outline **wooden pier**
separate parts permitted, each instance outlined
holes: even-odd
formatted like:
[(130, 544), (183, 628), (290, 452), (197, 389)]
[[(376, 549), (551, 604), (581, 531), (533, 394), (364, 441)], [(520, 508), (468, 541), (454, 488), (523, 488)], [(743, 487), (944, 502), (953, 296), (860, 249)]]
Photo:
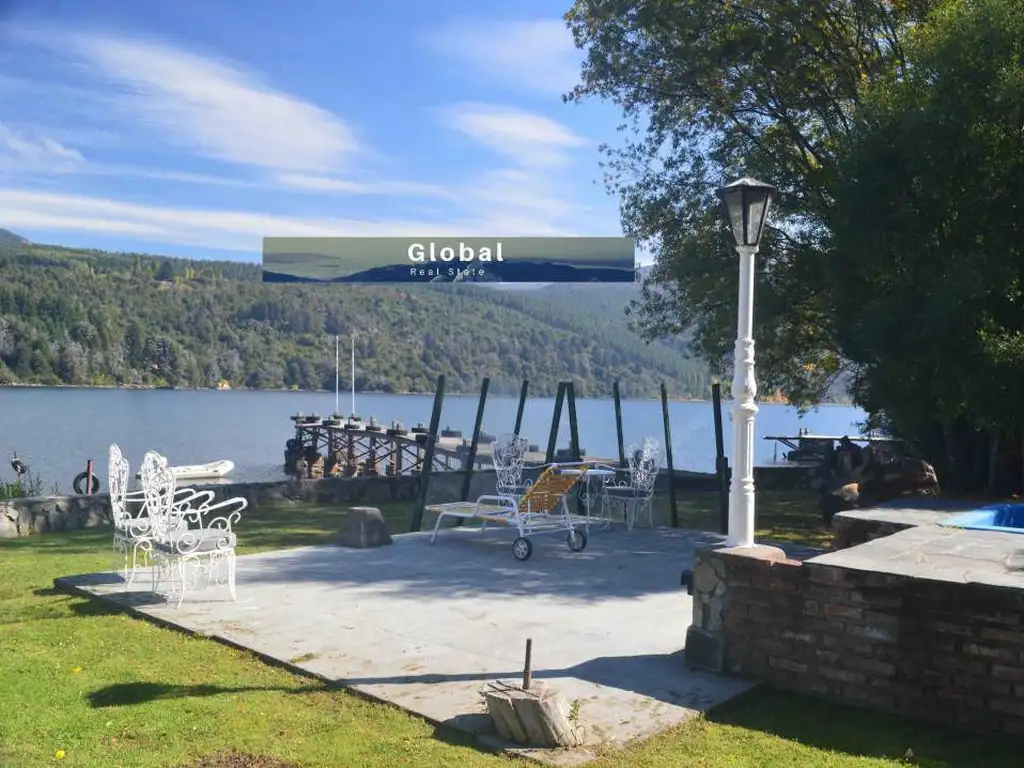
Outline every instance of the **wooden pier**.
[[(314, 414), (297, 414), (291, 417), (296, 434), (287, 442), (285, 452), (285, 472), (310, 479), (331, 476), (346, 477), (421, 473), (426, 456), (429, 428), (421, 424), (408, 429), (396, 421), (386, 427), (372, 419), (368, 422), (336, 414), (324, 417)], [(472, 443), (459, 433), (446, 429), (441, 431), (433, 446), (432, 471), (447, 471), (465, 469)], [(495, 437), (484, 434), (479, 437), (473, 461), (473, 469), (485, 469), (493, 466), (491, 458)], [(533, 444), (526, 455), (527, 464), (544, 464), (547, 453)], [(570, 461), (567, 450), (556, 451), (556, 460)], [(602, 459), (615, 465), (616, 459)]]

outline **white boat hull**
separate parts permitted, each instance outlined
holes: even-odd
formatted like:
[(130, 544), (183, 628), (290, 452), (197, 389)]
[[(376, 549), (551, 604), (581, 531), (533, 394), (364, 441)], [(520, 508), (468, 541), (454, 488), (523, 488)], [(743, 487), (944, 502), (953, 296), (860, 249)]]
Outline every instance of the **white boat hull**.
[(192, 480), (224, 477), (232, 471), (235, 465), (229, 460), (221, 460), (198, 465), (188, 465), (169, 467), (176, 480)]

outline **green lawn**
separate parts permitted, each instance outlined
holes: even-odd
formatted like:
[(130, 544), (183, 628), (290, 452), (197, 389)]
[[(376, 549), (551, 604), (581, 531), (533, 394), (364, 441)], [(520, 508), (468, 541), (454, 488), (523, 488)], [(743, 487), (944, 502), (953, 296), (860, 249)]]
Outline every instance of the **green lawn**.
[[(33, 768), (55, 764), (93, 768), (144, 766), (342, 766), (362, 767), (506, 766), (520, 763), (478, 751), (464, 737), (437, 730), (420, 720), (266, 665), (247, 654), (107, 610), (102, 604), (51, 590), (56, 576), (102, 570), (109, 566), (109, 537), (104, 529), (0, 541), (0, 766)], [(1021, 765), (1020, 746), (992, 737), (981, 738), (763, 689), (714, 710), (709, 716), (597, 761), (594, 768), (659, 766), (677, 768), (835, 766), (863, 768), (904, 765), (992, 767)], [(300, 505), (255, 511), (239, 529), (246, 551), (329, 542), (337, 529), (337, 509)], [(816, 541), (816, 515), (804, 526), (797, 511), (805, 501), (779, 496), (773, 506), (762, 500), (763, 529), (796, 540), (805, 528)], [(688, 500), (687, 519), (712, 515), (714, 497)], [(404, 504), (384, 508), (397, 530), (404, 530), (410, 511)], [(225, 750), (263, 756), (262, 761), (204, 759)], [(916, 758), (902, 759), (910, 748)]]

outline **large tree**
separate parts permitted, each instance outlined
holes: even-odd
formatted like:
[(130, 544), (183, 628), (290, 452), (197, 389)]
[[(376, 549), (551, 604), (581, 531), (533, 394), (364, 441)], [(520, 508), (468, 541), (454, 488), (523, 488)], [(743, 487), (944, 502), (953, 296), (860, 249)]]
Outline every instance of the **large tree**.
[(596, 97), (618, 103), (626, 117), (621, 145), (607, 148), (606, 183), (621, 199), (624, 230), (655, 253), (655, 265), (634, 318), (649, 339), (692, 327), (694, 351), (712, 362), (726, 363), (734, 335), (737, 265), (714, 195), (715, 187), (740, 175), (753, 175), (776, 185), (782, 192), (773, 229), (766, 234), (758, 264), (756, 336), (763, 389), (780, 388), (797, 403), (815, 402), (833, 383), (842, 366), (831, 333), (821, 260), (829, 235), (825, 220), (836, 178), (836, 150), (849, 133), (864, 82), (905, 66), (904, 44), (907, 30), (929, 10), (934, 0), (724, 0), (578, 0), (566, 18), (578, 46), (587, 49), (579, 86), (566, 96), (573, 101)]
[[(916, 30), (908, 50), (910, 68), (880, 79), (865, 90), (854, 126), (840, 153), (838, 181), (833, 188), (835, 203), (824, 217), (833, 239), (823, 265), (832, 298), (833, 335), (844, 357), (855, 363), (857, 400), (904, 431), (945, 449), (938, 457), (962, 488), (997, 481), (995, 455), (1018, 453), (1024, 418), (1024, 41), (1024, 5), (1018, 0), (947, 0)], [(1007, 451), (1006, 438), (1012, 434), (1014, 451)]]
[(780, 187), (781, 204), (758, 261), (756, 323), (759, 378), (769, 387), (779, 387), (799, 403), (815, 402), (843, 370), (851, 373), (858, 402), (894, 431), (919, 440), (927, 456), (948, 468), (980, 468), (978, 434), (1007, 435), (1024, 425), (1014, 405), (1024, 394), (1024, 344), (1018, 245), (1024, 90), (1022, 3), (1017, 0), (831, 0), (685, 1), (579, 0), (567, 18), (578, 44), (588, 50), (581, 83), (567, 98), (601, 97), (619, 103), (627, 117), (622, 145), (608, 148), (608, 186), (621, 197), (624, 230), (652, 247), (658, 261), (635, 318), (650, 338), (694, 326), (696, 351), (726, 366), (734, 333), (737, 270), (728, 233), (713, 195), (714, 187), (739, 175), (755, 175)]

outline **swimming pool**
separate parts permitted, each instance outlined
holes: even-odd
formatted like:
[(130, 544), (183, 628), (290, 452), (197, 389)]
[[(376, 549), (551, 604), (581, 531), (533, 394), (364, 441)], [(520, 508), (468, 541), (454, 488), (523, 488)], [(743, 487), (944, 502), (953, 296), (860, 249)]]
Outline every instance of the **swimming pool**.
[(988, 530), (1024, 534), (1024, 503), (1005, 503), (983, 507), (970, 511), (952, 515), (940, 524), (947, 526), (976, 530)]

